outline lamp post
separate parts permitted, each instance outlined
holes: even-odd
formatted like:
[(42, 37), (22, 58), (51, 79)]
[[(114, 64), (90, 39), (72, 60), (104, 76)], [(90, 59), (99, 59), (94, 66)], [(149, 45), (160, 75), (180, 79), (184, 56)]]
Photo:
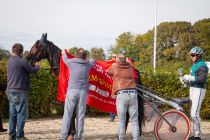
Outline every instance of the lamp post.
[(154, 34), (154, 58), (153, 63), (154, 73), (156, 70), (156, 54), (157, 40), (157, 0), (155, 0), (155, 21)]

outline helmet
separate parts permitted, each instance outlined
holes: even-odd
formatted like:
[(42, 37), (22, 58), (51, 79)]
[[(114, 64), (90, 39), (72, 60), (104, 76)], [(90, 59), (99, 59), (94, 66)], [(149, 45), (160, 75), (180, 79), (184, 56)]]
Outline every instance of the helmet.
[(195, 48), (192, 48), (189, 54), (191, 54), (202, 55), (203, 53), (202, 49), (198, 47), (193, 47)]

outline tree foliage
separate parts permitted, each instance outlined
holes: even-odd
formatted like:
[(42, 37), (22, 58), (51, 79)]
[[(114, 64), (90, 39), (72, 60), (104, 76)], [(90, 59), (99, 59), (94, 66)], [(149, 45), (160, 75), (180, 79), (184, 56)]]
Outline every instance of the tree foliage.
[(105, 60), (105, 54), (103, 49), (101, 48), (92, 48), (91, 47), (90, 54), (89, 53), (90, 57), (96, 60)]
[[(81, 47), (73, 47), (68, 50), (68, 51), (70, 54), (75, 56), (76, 55), (76, 51)], [(89, 56), (89, 51), (88, 50), (84, 50), (87, 52), (87, 56)]]
[(26, 58), (26, 55), (27, 57), (30, 52), (26, 50), (25, 52), (24, 50), (23, 57)]
[(130, 33), (132, 32), (125, 32), (120, 35), (119, 36), (116, 40), (116, 46), (112, 48), (112, 50), (113, 48), (112, 53), (122, 53), (126, 56), (129, 57), (135, 54), (136, 54), (135, 45), (135, 36)]
[[(204, 59), (208, 61), (210, 60), (210, 18), (206, 19), (200, 20), (193, 25), (189, 22), (182, 21), (172, 22), (166, 22), (160, 23), (157, 27), (157, 49), (156, 54), (157, 66), (161, 65), (165, 63), (178, 61), (179, 62), (189, 61), (189, 55), (187, 55), (192, 48), (197, 46), (202, 48), (204, 52)], [(136, 64), (143, 67), (148, 65), (152, 65), (153, 61), (153, 56), (154, 50), (153, 45), (154, 37), (154, 29), (144, 34), (134, 35), (129, 32), (125, 32), (119, 35), (116, 41), (116, 45), (112, 49), (111, 53), (119, 53), (123, 51), (126, 56), (130, 57), (139, 58)]]
[(77, 50), (78, 50), (78, 47), (73, 47), (69, 49), (68, 52), (73, 55), (75, 55)]
[(11, 55), (11, 53), (7, 50), (1, 49), (0, 47), (0, 60), (4, 59), (8, 59)]

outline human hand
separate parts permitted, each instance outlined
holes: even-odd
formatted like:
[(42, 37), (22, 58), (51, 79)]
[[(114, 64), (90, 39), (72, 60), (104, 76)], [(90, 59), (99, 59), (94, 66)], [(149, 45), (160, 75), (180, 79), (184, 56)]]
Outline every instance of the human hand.
[(40, 63), (39, 62), (35, 62), (34, 65), (34, 66), (38, 66), (40, 69)]
[(62, 54), (66, 54), (67, 50), (66, 49), (62, 49), (61, 55)]
[(40, 66), (40, 64), (37, 60), (37, 63), (36, 61), (34, 65), (36, 66)]
[(195, 81), (195, 76), (187, 75), (182, 76), (185, 77), (183, 78), (189, 81)]
[(187, 87), (189, 85), (189, 81), (184, 78), (184, 75), (183, 77), (179, 77), (181, 83), (183, 87)]
[(186, 84), (190, 82), (184, 78), (184, 75), (183, 77), (179, 77), (180, 81), (182, 84)]

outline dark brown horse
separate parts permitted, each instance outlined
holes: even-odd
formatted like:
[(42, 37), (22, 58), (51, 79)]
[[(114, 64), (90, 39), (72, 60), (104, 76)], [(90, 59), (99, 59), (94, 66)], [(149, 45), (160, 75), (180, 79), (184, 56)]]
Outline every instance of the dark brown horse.
[(33, 46), (32, 47), (27, 57), (26, 56), (27, 60), (32, 64), (30, 65), (34, 65), (34, 63), (43, 59), (47, 59), (50, 65), (51, 69), (56, 76), (60, 75), (59, 74), (59, 69), (60, 59), (61, 49), (56, 46), (53, 42), (47, 40), (47, 34), (43, 34), (40, 40), (37, 40)]
[[(26, 57), (28, 61), (29, 61), (31, 65), (34, 65), (36, 61), (37, 62), (43, 59), (47, 59), (49, 63), (51, 68), (50, 69), (58, 78), (59, 72), (60, 61), (61, 49), (57, 47), (54, 43), (48, 40), (47, 39), (47, 32), (45, 35), (44, 33), (39, 41), (38, 39), (32, 47), (27, 57)], [(74, 115), (72, 116), (71, 127), (70, 125), (69, 135), (74, 135), (76, 131), (75, 128), (75, 120), (76, 116), (74, 111)]]

